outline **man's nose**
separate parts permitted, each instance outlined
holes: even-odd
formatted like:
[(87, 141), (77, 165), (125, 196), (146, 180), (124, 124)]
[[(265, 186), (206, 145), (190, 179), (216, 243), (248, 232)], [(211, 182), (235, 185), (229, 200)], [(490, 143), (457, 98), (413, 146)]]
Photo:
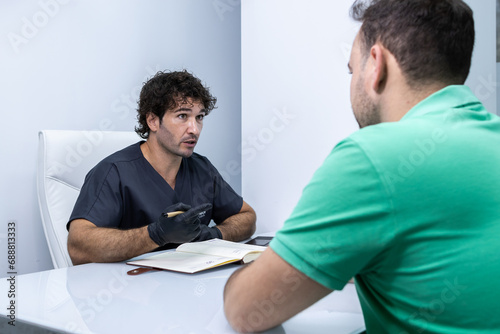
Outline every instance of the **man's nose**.
[(201, 126), (197, 121), (195, 117), (191, 118), (190, 118), (188, 122), (188, 133), (192, 134), (199, 135), (199, 134), (201, 130)]

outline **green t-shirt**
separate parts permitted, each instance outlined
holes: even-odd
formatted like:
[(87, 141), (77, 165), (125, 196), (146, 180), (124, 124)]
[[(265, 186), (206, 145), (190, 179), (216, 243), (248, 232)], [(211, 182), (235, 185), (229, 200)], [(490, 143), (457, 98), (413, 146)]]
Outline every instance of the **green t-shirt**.
[(467, 86), (449, 86), (433, 94), (411, 109), (399, 122), (385, 123), (363, 128), (338, 144), (315, 174), (304, 190), (300, 200), (282, 229), (277, 233), (270, 246), (283, 259), (314, 280), (331, 289), (341, 290), (351, 277), (355, 279), (368, 333), (500, 333), (500, 296), (499, 292), (500, 263), (500, 118), (487, 112)]

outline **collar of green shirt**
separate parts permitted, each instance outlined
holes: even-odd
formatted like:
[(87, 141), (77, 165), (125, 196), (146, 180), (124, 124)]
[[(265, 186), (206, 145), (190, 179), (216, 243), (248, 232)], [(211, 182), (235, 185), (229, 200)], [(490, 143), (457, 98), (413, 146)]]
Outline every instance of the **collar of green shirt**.
[(462, 85), (450, 85), (432, 94), (428, 97), (417, 104), (404, 115), (401, 120), (403, 120), (419, 116), (433, 112), (441, 112), (453, 108), (462, 108), (473, 109), (477, 111), (482, 111), (486, 112), (483, 105), (473, 93), (468, 86)]

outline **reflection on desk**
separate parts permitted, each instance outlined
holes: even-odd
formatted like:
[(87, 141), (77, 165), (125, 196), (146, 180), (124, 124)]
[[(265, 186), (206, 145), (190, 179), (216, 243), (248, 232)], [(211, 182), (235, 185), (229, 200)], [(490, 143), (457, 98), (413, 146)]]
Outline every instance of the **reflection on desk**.
[[(16, 322), (47, 329), (47, 334), (59, 331), (77, 333), (235, 333), (229, 325), (223, 313), (223, 289), (227, 279), (238, 266), (233, 264), (195, 274), (186, 274), (164, 271), (154, 271), (135, 276), (126, 275), (127, 271), (134, 267), (121, 263), (110, 264), (89, 264), (18, 276), (16, 278)], [(268, 333), (356, 333), (364, 329), (364, 322), (353, 284), (348, 284), (343, 291), (336, 291), (304, 311)], [(6, 305), (11, 301), (7, 297), (9, 283), (6, 278), (0, 280), (1, 301), (2, 299), (0, 333), (19, 333), (19, 329), (8, 325)], [(32, 333), (44, 333), (43, 329)]]

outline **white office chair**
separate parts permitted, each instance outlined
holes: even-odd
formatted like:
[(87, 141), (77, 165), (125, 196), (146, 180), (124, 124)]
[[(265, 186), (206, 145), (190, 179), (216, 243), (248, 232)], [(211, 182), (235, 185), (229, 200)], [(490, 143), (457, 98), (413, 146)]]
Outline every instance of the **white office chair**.
[(85, 177), (89, 170), (105, 157), (116, 151), (139, 141), (139, 136), (134, 132), (88, 131), (45, 130), (39, 132), (39, 142), (37, 180), (37, 192), (43, 227), (53, 263), (54, 268), (73, 266), (67, 250), (67, 234), (66, 225), (78, 196)]

